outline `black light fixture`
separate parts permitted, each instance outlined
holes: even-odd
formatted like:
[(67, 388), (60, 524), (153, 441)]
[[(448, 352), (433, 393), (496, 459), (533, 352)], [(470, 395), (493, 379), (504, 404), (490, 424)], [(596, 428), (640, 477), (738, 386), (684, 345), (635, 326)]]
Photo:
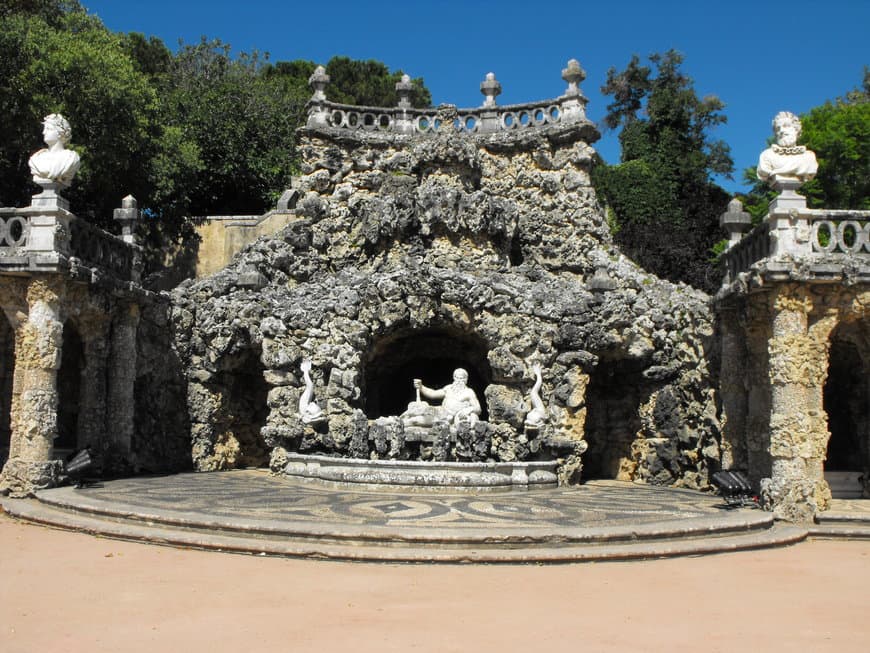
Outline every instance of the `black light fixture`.
[(84, 474), (94, 466), (89, 447), (85, 447), (72, 455), (65, 464), (64, 469), (66, 475), (73, 481), (76, 488), (81, 488), (85, 486)]
[(753, 491), (750, 483), (744, 472), (738, 471), (723, 470), (713, 474), (712, 479), (712, 483), (717, 489), (724, 500), (728, 507), (734, 508), (739, 507), (758, 507), (757, 498), (753, 495)]

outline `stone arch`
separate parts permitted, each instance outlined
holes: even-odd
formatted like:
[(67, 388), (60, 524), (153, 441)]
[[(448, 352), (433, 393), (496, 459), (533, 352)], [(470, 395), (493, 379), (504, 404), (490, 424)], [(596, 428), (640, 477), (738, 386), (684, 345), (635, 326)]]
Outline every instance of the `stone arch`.
[(855, 478), (860, 472), (866, 476), (870, 470), (870, 371), (870, 344), (867, 337), (868, 324), (864, 321), (841, 322), (831, 333), (829, 341), (828, 372), (823, 392), (823, 403), (827, 418), (830, 436), (827, 443), (824, 467), (827, 477), (832, 472), (851, 472)]
[(61, 454), (81, 447), (79, 421), (83, 377), (82, 373), (85, 367), (84, 345), (79, 331), (72, 320), (67, 320), (63, 325), (60, 367), (57, 376), (58, 407), (57, 412), (57, 434), (52, 447)]
[(228, 467), (264, 466), (268, 461), (268, 451), (260, 431), (266, 425), (269, 409), (267, 399), (269, 387), (264, 378), (260, 346), (251, 344), (239, 349), (221, 361), (221, 368), (208, 386), (219, 398), (219, 408), (216, 415), (217, 447), (222, 443), (226, 446), (225, 459)]
[(0, 311), (0, 468), (8, 457), (11, 440), (11, 414), (12, 396), (15, 361), (15, 335), (14, 330), (4, 312)]
[(380, 337), (369, 347), (363, 365), (363, 388), (365, 414), (371, 419), (383, 416), (401, 414), (414, 398), (413, 378), (421, 378), (428, 387), (441, 387), (451, 382), (453, 371), (462, 366), (469, 374), (468, 384), (475, 392), (483, 405), (482, 419), (488, 419), (488, 411), (484, 400), (486, 387), (492, 383), (492, 372), (487, 357), (489, 348), (485, 340), (477, 334), (452, 326), (440, 325), (421, 328), (403, 327)]
[(583, 457), (585, 479), (615, 479), (628, 480), (632, 477), (634, 455), (632, 448), (642, 427), (640, 407), (648, 401), (657, 384), (649, 381), (642, 376), (647, 362), (641, 359), (610, 357), (603, 357), (592, 371), (586, 393), (587, 413), (585, 423), (585, 439), (589, 447)]

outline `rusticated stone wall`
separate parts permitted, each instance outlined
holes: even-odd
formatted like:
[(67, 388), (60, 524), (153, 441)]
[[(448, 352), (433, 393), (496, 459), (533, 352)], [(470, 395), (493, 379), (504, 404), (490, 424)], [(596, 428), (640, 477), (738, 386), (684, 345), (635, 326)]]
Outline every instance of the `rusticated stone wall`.
[[(613, 246), (602, 210), (588, 178), (597, 131), (589, 122), (484, 136), (443, 133), (432, 136), (395, 137), (374, 132), (306, 129), (300, 134), (301, 176), (294, 182), (301, 195), (296, 207), (298, 219), (273, 237), (263, 237), (243, 250), (228, 267), (208, 278), (185, 283), (174, 291), (172, 319), (177, 350), (187, 375), (193, 458), (197, 470), (223, 469), (260, 462), (267, 453), (275, 470), (281, 468), (287, 450), (360, 457), (413, 457), (462, 460), (519, 460), (558, 457), (562, 482), (579, 479), (587, 441), (595, 444), (596, 475), (702, 488), (719, 460), (719, 429), (711, 355), (714, 341), (708, 297), (688, 287), (664, 282), (636, 267)], [(465, 364), (486, 411), (485, 422), (447, 442), (411, 446), (401, 438), (401, 424), (372, 408), (368, 393), (401, 394), (399, 403), (412, 401), (411, 374), (434, 386), (437, 366), (445, 360)], [(312, 360), (316, 400), (329, 418), (323, 426), (304, 425), (296, 413), (302, 387), (300, 361)], [(524, 429), (534, 362), (542, 364), (548, 424), (537, 433)], [(265, 400), (265, 406), (246, 405), (237, 389), (239, 377)], [(259, 389), (251, 381), (259, 374), (265, 385)], [(444, 350), (424, 344), (435, 338)], [(386, 368), (399, 378), (387, 382)], [(258, 436), (250, 427), (262, 422)]]
[[(864, 325), (855, 332), (867, 334), (870, 300), (870, 290), (860, 285), (820, 284), (791, 282), (773, 284), (762, 292), (748, 294), (730, 303), (721, 311), (723, 340), (723, 449), (725, 466), (747, 469), (760, 490), (764, 501), (779, 518), (794, 521), (810, 521), (815, 513), (828, 507), (831, 496), (824, 474), (830, 436), (828, 425), (830, 419), (824, 397), (827, 392), (850, 392), (849, 388), (832, 387), (828, 380), (830, 343), (837, 329), (849, 325)], [(865, 479), (870, 473), (870, 459), (866, 454), (870, 439), (865, 420), (862, 433), (856, 433), (856, 440), (863, 443), (863, 460)], [(867, 397), (859, 397), (856, 413), (867, 413)], [(857, 369), (866, 375), (868, 360), (854, 360)]]
[[(143, 312), (136, 297), (120, 298), (111, 286), (104, 288), (69, 279), (60, 274), (45, 274), (26, 277), (0, 277), (0, 305), (14, 334), (14, 370), (9, 401), (10, 426), (8, 456), (0, 476), (0, 492), (23, 496), (63, 481), (63, 454), (89, 447), (94, 464), (89, 473), (98, 476), (182, 468), (189, 465), (189, 441), (179, 401), (164, 393), (172, 391), (172, 380), (180, 377), (179, 368), (173, 364), (165, 317), (166, 306), (143, 295), (137, 299), (149, 305)], [(150, 367), (154, 371), (147, 388), (138, 387), (143, 399), (163, 396), (165, 402), (155, 409), (162, 422), (160, 427), (137, 411), (137, 376)], [(162, 331), (149, 327), (154, 314), (164, 314)], [(3, 363), (13, 369), (12, 360)], [(60, 439), (59, 426), (65, 431)]]

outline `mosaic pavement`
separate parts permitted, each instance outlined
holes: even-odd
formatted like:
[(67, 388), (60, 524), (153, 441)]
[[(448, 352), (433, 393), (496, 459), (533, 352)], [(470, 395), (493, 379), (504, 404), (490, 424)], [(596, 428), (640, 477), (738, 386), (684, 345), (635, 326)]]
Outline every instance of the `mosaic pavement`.
[(139, 511), (201, 513), (220, 519), (249, 519), (325, 524), (406, 527), (493, 528), (612, 527), (621, 524), (639, 524), (720, 516), (723, 512), (721, 498), (693, 491), (656, 487), (612, 481), (591, 481), (578, 487), (505, 492), (451, 493), (436, 491), (363, 488), (276, 477), (263, 470), (237, 471), (126, 479), (105, 482), (102, 486), (82, 489), (63, 488), (40, 493), (46, 499), (52, 496), (85, 502), (95, 506), (121, 504)]

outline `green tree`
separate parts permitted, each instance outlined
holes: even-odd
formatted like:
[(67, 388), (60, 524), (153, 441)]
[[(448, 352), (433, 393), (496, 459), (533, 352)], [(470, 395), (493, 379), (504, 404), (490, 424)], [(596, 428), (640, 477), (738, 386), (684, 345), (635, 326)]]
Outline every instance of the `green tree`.
[(727, 205), (728, 195), (711, 180), (713, 174), (730, 175), (733, 169), (729, 148), (724, 142), (710, 139), (709, 131), (725, 121), (722, 102), (715, 97), (698, 98), (692, 80), (681, 72), (682, 55), (672, 50), (648, 57), (653, 67), (642, 65), (635, 54), (624, 71), (609, 70), (602, 92), (612, 97), (604, 123), (609, 129), (620, 129), (621, 163), (613, 166), (598, 162), (592, 174), (596, 189), (609, 207), (616, 242), (640, 265), (662, 277), (712, 291), (718, 284), (718, 273), (710, 261), (712, 248), (721, 238), (717, 219)]
[(819, 163), (819, 169), (816, 178), (803, 186), (801, 192), (807, 196), (811, 207), (839, 209), (870, 209), (870, 69), (865, 68), (863, 88), (849, 93), (843, 97), (814, 108), (802, 116), (802, 143), (815, 152)]
[[(395, 107), (398, 99), (395, 90), (395, 84), (400, 81), (403, 74), (402, 70), (390, 72), (387, 66), (375, 60), (361, 61), (341, 56), (336, 56), (329, 60), (325, 68), (330, 78), (330, 85), (327, 90), (327, 96), (332, 102), (377, 107)], [(431, 106), (431, 94), (424, 84), (422, 78), (414, 78), (412, 82), (411, 103), (413, 107), (423, 108)]]
[(191, 162), (190, 145), (163, 129), (158, 95), (146, 76), (139, 70), (125, 48), (123, 36), (110, 33), (97, 18), (90, 16), (74, 2), (18, 2), (20, 11), (6, 11), (0, 18), (0, 110), (5, 119), (0, 124), (0, 197), (7, 204), (25, 204), (37, 189), (31, 182), (26, 159), (41, 146), (40, 120), (50, 112), (63, 113), (74, 127), (72, 145), (82, 156), (82, 164), (75, 183), (67, 193), (77, 215), (111, 229), (112, 210), (128, 192), (134, 194), (146, 208), (167, 198), (157, 191), (164, 185), (160, 161), (173, 161), (174, 173)]
[[(870, 210), (870, 68), (865, 67), (862, 87), (849, 92), (844, 96), (816, 107), (801, 116), (802, 132), (799, 142), (815, 153), (819, 164), (817, 177), (803, 185), (799, 192), (806, 197), (810, 208), (851, 209)], [(766, 215), (769, 203), (776, 197), (776, 192), (765, 183), (758, 180), (755, 166), (744, 170), (744, 182), (752, 188), (743, 198), (745, 205), (756, 223)]]

